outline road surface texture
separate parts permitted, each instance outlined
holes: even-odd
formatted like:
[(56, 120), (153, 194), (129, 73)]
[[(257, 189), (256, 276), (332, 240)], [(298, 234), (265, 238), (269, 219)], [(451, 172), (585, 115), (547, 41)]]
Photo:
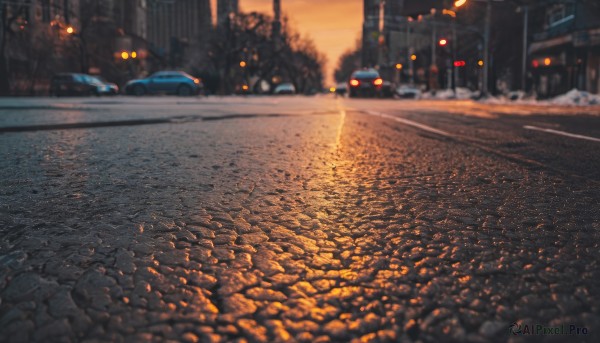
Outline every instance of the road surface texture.
[(486, 105), (459, 101), (352, 100), (325, 97), (223, 98), (3, 99), (0, 103), (0, 342), (163, 342), (598, 342), (600, 334), (600, 109)]

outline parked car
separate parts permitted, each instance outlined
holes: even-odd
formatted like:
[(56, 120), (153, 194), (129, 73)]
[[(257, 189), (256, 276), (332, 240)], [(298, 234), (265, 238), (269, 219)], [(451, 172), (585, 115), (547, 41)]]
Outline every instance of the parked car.
[(147, 94), (155, 94), (159, 93), (172, 94), (183, 96), (189, 96), (199, 94), (203, 86), (200, 80), (184, 72), (178, 71), (162, 71), (153, 74), (145, 79), (138, 79), (129, 81), (125, 87), (125, 93), (140, 96)]
[(103, 77), (99, 76), (89, 76), (97, 83), (102, 85), (100, 86), (99, 86), (97, 90), (99, 95), (117, 95), (119, 92), (119, 87), (114, 83), (109, 82), (104, 79)]
[(52, 76), (50, 83), (50, 96), (80, 96), (99, 95), (99, 88), (103, 87), (102, 83), (88, 75), (75, 73), (63, 73)]
[(382, 89), (383, 89), (384, 82), (379, 73), (374, 69), (361, 69), (352, 73), (349, 82), (349, 97), (353, 98), (358, 97), (380, 97), (383, 93)]
[(344, 96), (348, 91), (348, 87), (346, 83), (338, 83), (335, 88), (335, 93), (338, 95)]
[(296, 92), (295, 86), (291, 83), (283, 83), (281, 84), (280, 84), (275, 88), (273, 93), (276, 95), (282, 95), (286, 94), (288, 95), (297, 93)]
[(67, 96), (114, 95), (118, 94), (119, 89), (117, 85), (113, 83), (110, 83), (98, 76), (76, 73), (61, 73), (52, 77), (50, 84), (50, 96)]

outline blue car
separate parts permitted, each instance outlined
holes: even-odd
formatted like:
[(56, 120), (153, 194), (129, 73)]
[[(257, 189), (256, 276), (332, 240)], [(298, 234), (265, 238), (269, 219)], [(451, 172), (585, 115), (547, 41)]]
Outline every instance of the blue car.
[(162, 71), (153, 74), (144, 79), (138, 79), (129, 81), (125, 87), (125, 93), (140, 96), (148, 94), (174, 94), (182, 96), (198, 95), (202, 88), (201, 80), (190, 75), (184, 72), (176, 71)]

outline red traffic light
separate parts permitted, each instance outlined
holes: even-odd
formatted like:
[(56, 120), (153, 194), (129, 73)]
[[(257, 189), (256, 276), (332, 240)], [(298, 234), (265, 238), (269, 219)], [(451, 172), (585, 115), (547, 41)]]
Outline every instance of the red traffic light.
[(439, 40), (439, 45), (442, 46), (446, 46), (448, 43), (447, 39), (442, 38), (442, 39)]
[(463, 60), (456, 60), (458, 61), (454, 61), (454, 66), (457, 67), (464, 67), (466, 66), (466, 62)]

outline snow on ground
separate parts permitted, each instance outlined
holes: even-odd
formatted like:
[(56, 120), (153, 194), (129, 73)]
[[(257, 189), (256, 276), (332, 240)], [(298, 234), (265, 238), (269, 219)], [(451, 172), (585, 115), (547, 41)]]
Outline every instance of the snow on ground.
[[(509, 105), (509, 104), (551, 106), (577, 106), (600, 105), (600, 95), (593, 94), (575, 89), (566, 93), (550, 99), (538, 100), (521, 91), (515, 91), (506, 95), (498, 96), (489, 96), (477, 102), (488, 104)], [(478, 97), (479, 93), (470, 90), (466, 88), (457, 88), (456, 95), (452, 89), (439, 90), (434, 92), (425, 92), (420, 95), (419, 99), (436, 100), (441, 100), (460, 99), (458, 100), (474, 99)]]
[(574, 89), (566, 93), (550, 99), (538, 100), (532, 97), (528, 97), (521, 92), (514, 92), (506, 96), (495, 97), (491, 96), (485, 99), (480, 100), (480, 102), (488, 104), (498, 104), (507, 105), (511, 104), (526, 105), (555, 106), (581, 106), (600, 105), (600, 95), (593, 94), (575, 89)]
[(422, 94), (421, 99), (437, 99), (441, 100), (456, 99), (463, 100), (467, 99), (471, 99), (478, 94), (478, 92), (474, 92), (466, 88), (460, 88), (460, 87), (456, 89), (456, 95), (452, 89), (448, 89), (438, 90), (434, 92), (427, 92)]
[(584, 91), (580, 91), (576, 89), (573, 89), (565, 94), (561, 95), (549, 100), (550, 103), (556, 105), (600, 105), (600, 95), (592, 94)]

